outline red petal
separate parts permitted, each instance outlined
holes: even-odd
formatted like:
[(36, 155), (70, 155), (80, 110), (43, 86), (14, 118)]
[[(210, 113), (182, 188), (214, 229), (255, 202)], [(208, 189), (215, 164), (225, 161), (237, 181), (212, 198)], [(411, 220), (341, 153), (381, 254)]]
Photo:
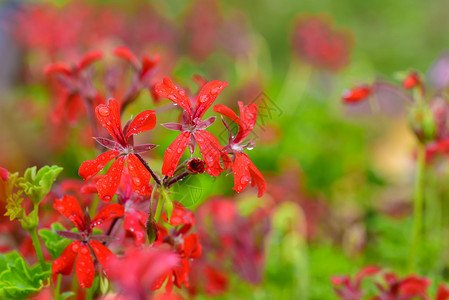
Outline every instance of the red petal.
[(223, 169), (220, 164), (220, 158), (222, 154), (220, 150), (221, 150), (222, 146), (220, 144), (218, 140), (214, 135), (209, 132), (205, 130), (199, 130), (194, 133), (195, 138), (200, 149), (200, 151), (206, 163), (206, 172), (210, 175), (216, 177), (223, 171)]
[(160, 59), (160, 56), (158, 55), (151, 59), (146, 56), (143, 57), (142, 62), (141, 77), (144, 76), (151, 70), (156, 66)]
[(95, 159), (86, 161), (82, 163), (78, 173), (86, 182), (99, 172), (113, 159), (119, 155), (119, 151), (112, 150), (104, 153), (100, 155), (96, 158)]
[(138, 59), (135, 55), (129, 48), (125, 46), (120, 46), (122, 47), (117, 47), (113, 52), (115, 55), (129, 62), (137, 69), (141, 68), (140, 67), (140, 63)]
[(370, 96), (372, 91), (372, 87), (365, 85), (361, 85), (363, 86), (356, 87), (350, 90), (345, 91), (342, 97), (343, 101), (349, 103), (362, 101)]
[(121, 127), (120, 110), (118, 102), (114, 99), (110, 99), (108, 105), (102, 104), (98, 105), (95, 110), (97, 118), (112, 137), (123, 146), (127, 146)]
[(256, 184), (257, 185), (258, 191), (258, 197), (261, 197), (266, 191), (267, 185), (265, 180), (263, 176), (256, 166), (254, 165), (248, 157), (249, 163), (249, 169), (251, 176), (251, 185), (253, 188)]
[(200, 257), (202, 252), (202, 248), (199, 242), (199, 239), (198, 234), (191, 234), (185, 238), (184, 241), (184, 251), (185, 257), (191, 259)]
[(86, 68), (96, 61), (101, 59), (103, 57), (103, 53), (100, 51), (91, 51), (87, 53), (86, 53), (79, 62), (77, 67), (78, 71), (80, 71)]
[(238, 192), (240, 192), (244, 190), (250, 181), (250, 177), (249, 166), (250, 162), (249, 157), (245, 154), (240, 152), (236, 152), (235, 155), (234, 163), (232, 167), (232, 168), (234, 175), (234, 185), (233, 189)]
[(436, 300), (445, 300), (449, 299), (449, 289), (444, 284), (440, 284), (438, 288), (436, 296)]
[(227, 82), (223, 82), (216, 80), (209, 82), (203, 86), (197, 98), (194, 115), (193, 114), (193, 119), (202, 117), (206, 111), (213, 103), (221, 92), (228, 84)]
[(253, 129), (257, 120), (257, 114), (258, 110), (257, 106), (253, 103), (248, 104), (250, 105), (245, 106), (244, 107), (243, 102), (239, 101), (238, 103), (240, 111), (240, 118), (241, 120), (244, 125), (244, 130), (243, 131), (241, 127), (234, 142), (238, 143), (244, 140)]
[(130, 124), (126, 132), (125, 140), (128, 141), (128, 138), (132, 135), (133, 135), (153, 129), (156, 123), (156, 118), (155, 111), (150, 110), (146, 110), (146, 111), (139, 113), (133, 120)]
[(381, 268), (376, 266), (366, 266), (357, 273), (355, 277), (355, 281), (357, 286), (359, 286), (363, 278), (367, 276), (374, 275), (381, 271)]
[(145, 222), (148, 217), (148, 215), (140, 211), (134, 209), (128, 210), (125, 215), (123, 229), (129, 232), (134, 236), (135, 240), (135, 245), (138, 246), (145, 242)]
[(174, 85), (172, 81), (168, 78), (164, 78), (162, 83), (154, 85), (154, 91), (157, 96), (163, 98), (167, 98), (177, 104), (181, 107), (187, 112), (190, 117), (192, 116), (192, 109), (190, 101), (184, 90)]
[(420, 79), (418, 73), (417, 73), (413, 71), (403, 80), (402, 84), (404, 88), (409, 89), (413, 89), (413, 88), (422, 84)]
[(98, 241), (94, 240), (90, 240), (89, 244), (94, 252), (96, 257), (101, 265), (102, 265), (104, 271), (105, 271), (106, 275), (108, 275), (110, 269), (110, 265), (115, 263), (117, 259), (117, 258), (108, 248)]
[(114, 161), (104, 177), (97, 181), (97, 189), (99, 194), (99, 198), (106, 202), (109, 202), (115, 194), (120, 183), (122, 171), (123, 171), (125, 161), (125, 157), (123, 156)]
[(78, 256), (76, 262), (76, 274), (81, 288), (91, 288), (95, 275), (94, 266), (89, 247), (85, 243), (81, 243), (78, 252)]
[(95, 216), (95, 217), (92, 221), (89, 227), (90, 231), (93, 227), (95, 227), (110, 219), (123, 217), (124, 213), (124, 208), (122, 205), (118, 204), (110, 204), (106, 206)]
[(232, 109), (224, 105), (220, 104), (216, 105), (213, 108), (214, 111), (228, 117), (239, 125), (239, 132), (241, 128), (244, 128), (244, 125), (240, 118), (237, 115)]
[(142, 195), (151, 195), (152, 189), (149, 183), (151, 178), (151, 175), (136, 155), (130, 153), (127, 158), (127, 162), (128, 166), (129, 174), (131, 178), (131, 183), (134, 191)]
[(67, 246), (62, 253), (60, 257), (53, 261), (52, 266), (52, 274), (54, 275), (58, 274), (69, 275), (72, 271), (73, 267), (81, 242), (77, 241), (74, 241)]
[(0, 178), (4, 181), (8, 181), (9, 177), (9, 174), (7, 170), (3, 168), (0, 167)]
[(188, 144), (190, 140), (191, 133), (186, 131), (180, 134), (172, 143), (167, 149), (164, 154), (164, 157), (162, 170), (162, 174), (168, 176), (172, 176), (178, 164), (180, 159)]
[(83, 213), (78, 201), (75, 197), (68, 195), (64, 195), (63, 199), (55, 199), (54, 205), (53, 205), (55, 209), (67, 218), (81, 231), (85, 231), (85, 221)]
[(44, 72), (47, 76), (54, 73), (58, 73), (63, 74), (69, 76), (71, 76), (71, 70), (69, 66), (65, 63), (61, 62), (58, 62), (51, 65), (49, 65), (44, 68)]

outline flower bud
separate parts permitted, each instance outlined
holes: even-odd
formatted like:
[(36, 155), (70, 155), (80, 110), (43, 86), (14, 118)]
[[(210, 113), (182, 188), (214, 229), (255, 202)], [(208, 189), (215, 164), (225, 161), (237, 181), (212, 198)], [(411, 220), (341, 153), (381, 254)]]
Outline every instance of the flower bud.
[(436, 131), (436, 127), (435, 122), (432, 111), (426, 106), (420, 105), (412, 108), (409, 113), (408, 120), (409, 118), (409, 123), (416, 136), (421, 143), (426, 143), (433, 140), (435, 137)]
[(194, 157), (195, 158), (191, 158), (187, 163), (187, 170), (191, 173), (198, 173), (202, 174), (205, 170), (205, 162), (202, 160), (198, 158)]

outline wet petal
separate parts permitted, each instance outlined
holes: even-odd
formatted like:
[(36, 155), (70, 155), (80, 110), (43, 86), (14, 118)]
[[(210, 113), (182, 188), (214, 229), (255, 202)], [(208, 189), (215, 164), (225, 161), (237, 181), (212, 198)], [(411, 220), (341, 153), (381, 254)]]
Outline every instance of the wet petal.
[(109, 202), (115, 194), (120, 183), (122, 171), (123, 172), (125, 157), (122, 156), (115, 160), (107, 172), (106, 175), (97, 182), (97, 188), (99, 195), (100, 199), (106, 202)]
[(205, 84), (198, 95), (196, 103), (195, 110), (193, 117), (193, 119), (197, 118), (201, 118), (207, 110), (213, 103), (221, 92), (228, 84), (227, 82), (222, 82), (217, 80), (213, 80)]
[(190, 101), (184, 90), (179, 87), (175, 86), (172, 81), (168, 78), (164, 78), (162, 83), (155, 85), (154, 90), (155, 94), (162, 98), (167, 98), (177, 104), (181, 107), (187, 112), (189, 116), (192, 116), (192, 109)]
[(59, 212), (67, 218), (81, 231), (85, 231), (85, 221), (83, 213), (78, 201), (75, 197), (68, 195), (64, 195), (63, 199), (55, 199), (53, 207)]
[(91, 288), (95, 275), (94, 266), (89, 247), (86, 243), (80, 243), (77, 260), (76, 261), (76, 274), (81, 288)]
[(54, 275), (58, 274), (69, 275), (72, 271), (73, 267), (81, 242), (77, 241), (71, 243), (65, 248), (60, 257), (53, 261), (52, 266), (52, 274)]
[(194, 133), (195, 138), (200, 149), (200, 151), (206, 163), (206, 172), (210, 175), (216, 177), (223, 171), (223, 169), (220, 164), (220, 159), (222, 154), (220, 150), (221, 150), (222, 146), (220, 144), (218, 140), (214, 135), (207, 131), (203, 130), (199, 130)]
[(188, 144), (190, 140), (191, 132), (182, 132), (172, 143), (167, 149), (164, 154), (164, 157), (162, 170), (162, 174), (168, 176), (172, 176), (178, 164), (180, 159)]
[(92, 228), (97, 226), (108, 220), (112, 219), (117, 218), (123, 217), (124, 213), (124, 208), (122, 205), (118, 204), (110, 204), (106, 206), (95, 216), (95, 217), (90, 224), (89, 229), (92, 230)]
[(136, 155), (132, 154), (128, 154), (127, 160), (129, 175), (131, 179), (131, 183), (134, 191), (142, 195), (150, 195), (152, 191), (152, 187), (149, 183), (151, 178), (151, 174), (145, 167)]
[(98, 241), (92, 240), (88, 242), (94, 252), (96, 257), (102, 266), (105, 272), (107, 276), (109, 271), (111, 263), (112, 264), (114, 264), (117, 259), (116, 255), (111, 252), (108, 248)]
[(107, 105), (101, 104), (96, 107), (95, 111), (98, 119), (102, 125), (113, 138), (124, 147), (126, 146), (126, 142), (121, 127), (120, 109), (119, 104), (116, 100), (110, 99)]
[(132, 135), (133, 135), (153, 129), (156, 123), (156, 118), (155, 111), (150, 110), (146, 110), (138, 114), (132, 121), (128, 127), (126, 131), (126, 133), (125, 140), (128, 141), (128, 138)]
[(86, 182), (99, 172), (113, 159), (119, 155), (119, 151), (112, 150), (104, 153), (100, 155), (96, 158), (95, 159), (86, 161), (82, 163), (79, 169), (79, 174)]

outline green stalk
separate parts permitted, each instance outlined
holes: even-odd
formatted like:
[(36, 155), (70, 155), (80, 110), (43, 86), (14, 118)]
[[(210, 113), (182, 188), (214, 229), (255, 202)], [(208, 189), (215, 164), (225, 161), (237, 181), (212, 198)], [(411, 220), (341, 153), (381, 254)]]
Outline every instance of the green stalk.
[(47, 270), (46, 266), (42, 250), (40, 242), (38, 237), (36, 228), (33, 229), (29, 230), (32, 240), (32, 242), (36, 252), (36, 254), (41, 265), (43, 270)]
[(417, 168), (415, 178), (414, 202), (413, 215), (413, 225), (412, 240), (409, 253), (408, 263), (409, 271), (415, 271), (416, 267), (417, 257), (420, 251), (420, 246), (421, 242), (422, 232), (424, 197), (424, 186), (425, 158), (425, 146), (423, 143), (419, 143), (418, 147), (417, 164)]
[(60, 289), (61, 285), (62, 275), (60, 274), (58, 274), (57, 280), (57, 284), (55, 289), (54, 292), (54, 299), (58, 299), (60, 294)]

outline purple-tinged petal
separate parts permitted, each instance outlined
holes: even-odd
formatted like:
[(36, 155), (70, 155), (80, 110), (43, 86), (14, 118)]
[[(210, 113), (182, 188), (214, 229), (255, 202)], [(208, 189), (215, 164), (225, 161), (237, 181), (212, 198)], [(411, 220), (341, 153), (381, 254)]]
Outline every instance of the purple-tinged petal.
[(179, 131), (183, 131), (183, 125), (178, 123), (167, 123), (163, 124), (160, 124), (164, 127), (170, 130)]
[(94, 138), (97, 142), (103, 146), (108, 149), (119, 151), (123, 151), (123, 147), (117, 142), (106, 138), (98, 137), (94, 137)]

